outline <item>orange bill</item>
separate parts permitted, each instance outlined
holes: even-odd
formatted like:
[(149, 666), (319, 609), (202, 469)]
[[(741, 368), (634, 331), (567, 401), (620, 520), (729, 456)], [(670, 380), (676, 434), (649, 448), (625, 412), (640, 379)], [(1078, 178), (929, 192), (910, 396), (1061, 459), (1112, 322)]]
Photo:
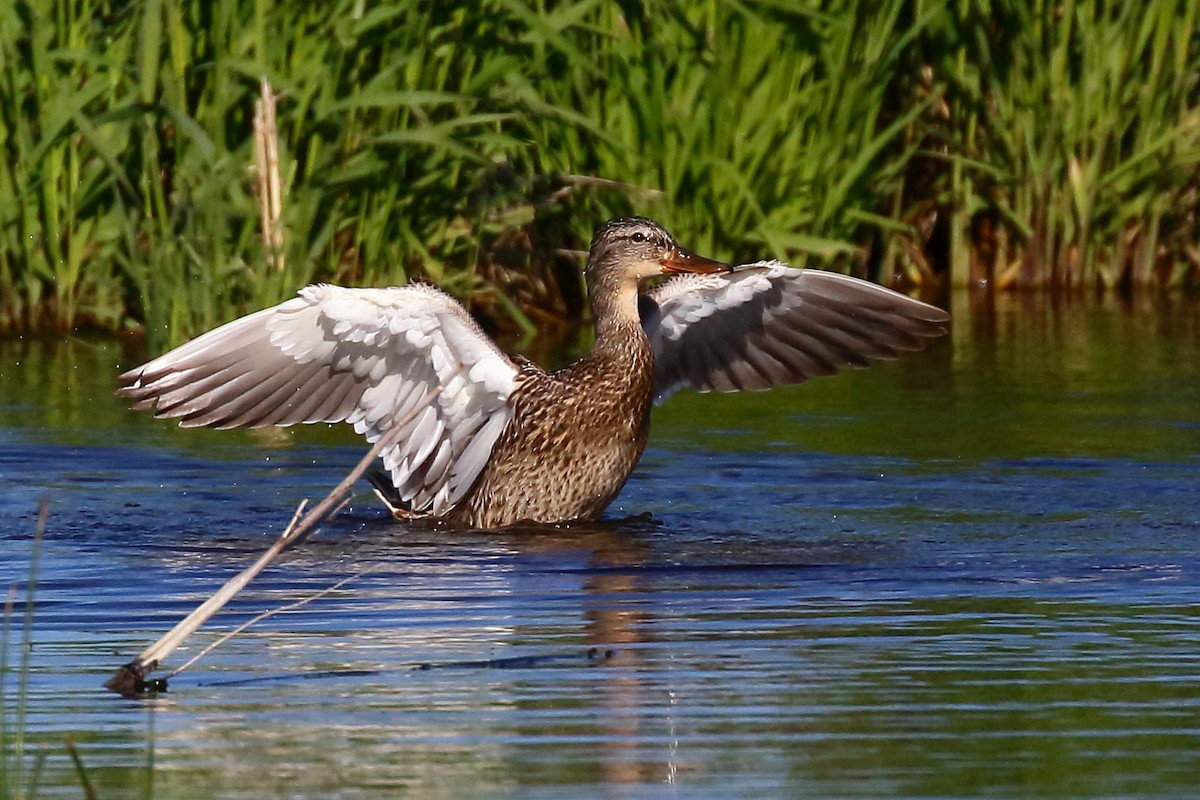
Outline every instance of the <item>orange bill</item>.
[(695, 255), (677, 247), (673, 247), (661, 261), (664, 273), (705, 273), (732, 272), (734, 267), (725, 263)]

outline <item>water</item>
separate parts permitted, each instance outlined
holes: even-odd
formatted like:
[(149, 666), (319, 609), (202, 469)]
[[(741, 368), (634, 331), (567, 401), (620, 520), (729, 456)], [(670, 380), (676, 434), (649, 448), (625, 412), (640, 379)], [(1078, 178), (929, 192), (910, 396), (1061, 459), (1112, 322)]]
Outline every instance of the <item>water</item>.
[[(172, 680), (167, 694), (137, 701), (108, 694), (99, 684), (270, 544), (301, 499), (322, 497), (363, 452), (351, 435), (310, 428), (288, 435), (181, 430), (127, 410), (111, 395), (116, 372), (142, 355), (116, 341), (71, 340), (0, 343), (0, 578), (6, 586), (25, 578), (38, 500), (52, 504), (39, 564), (25, 728), (30, 753), (44, 747), (39, 796), (80, 796), (64, 740), (73, 741), (101, 797), (777, 797), (1193, 797), (1200, 774), (1200, 493), (1200, 307), (1180, 301), (1145, 308), (1081, 305), (957, 309), (953, 337), (906, 361), (755, 396), (677, 396), (656, 412), (650, 451), (603, 524), (553, 533), (462, 534), (394, 525), (365, 492), (315, 539), (282, 558), (170, 661), (170, 669), (254, 614), (305, 599), (351, 576), (341, 588), (254, 625)], [(11, 745), (17, 678), (5, 678)]]

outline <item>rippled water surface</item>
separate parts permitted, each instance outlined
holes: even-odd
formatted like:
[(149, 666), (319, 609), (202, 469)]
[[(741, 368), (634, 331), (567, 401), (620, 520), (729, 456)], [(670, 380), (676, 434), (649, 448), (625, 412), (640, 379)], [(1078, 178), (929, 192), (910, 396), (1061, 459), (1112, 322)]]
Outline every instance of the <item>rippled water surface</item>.
[[(927, 352), (897, 363), (756, 396), (678, 395), (656, 412), (650, 451), (603, 524), (573, 530), (472, 534), (400, 527), (364, 492), (318, 536), (280, 560), (165, 665), (170, 670), (249, 617), (346, 583), (304, 605), (261, 621), (181, 673), (159, 697), (122, 700), (99, 685), (267, 546), (302, 499), (322, 497), (356, 462), (364, 448), (345, 432), (311, 429), (278, 435), (183, 430), (127, 410), (111, 395), (117, 372), (145, 355), (114, 339), (0, 342), (0, 577), (5, 587), (26, 581), (39, 499), (49, 497), (51, 511), (40, 551), (24, 712), (16, 670), (4, 676), (7, 781), (27, 783), (41, 748), (39, 796), (81, 796), (65, 741), (72, 741), (100, 797), (939, 797), (1196, 797), (1200, 771), (1200, 306), (1178, 302), (1144, 308), (1078, 306), (958, 310), (952, 335)], [(22, 584), (10, 622), (9, 668), (20, 662)]]

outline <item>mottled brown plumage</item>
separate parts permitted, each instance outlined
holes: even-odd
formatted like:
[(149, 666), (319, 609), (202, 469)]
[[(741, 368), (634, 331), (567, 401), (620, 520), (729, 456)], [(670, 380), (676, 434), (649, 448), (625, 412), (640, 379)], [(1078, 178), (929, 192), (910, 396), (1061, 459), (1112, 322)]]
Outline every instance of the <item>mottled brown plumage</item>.
[[(658, 224), (640, 217), (609, 221), (596, 232), (585, 272), (596, 332), (595, 348), (579, 362), (553, 373), (503, 355), (451, 298), (428, 286), (355, 289), (318, 285), (301, 290), (300, 297), (225, 325), (121, 376), (122, 394), (182, 424), (227, 427), (347, 421), (372, 442), (398, 428), (396, 443), (383, 449), (384, 470), (372, 478), (380, 497), (401, 518), (432, 517), (463, 526), (494, 528), (525, 521), (555, 523), (596, 519), (617, 496), (647, 445), (651, 404), (682, 386), (721, 391), (768, 388), (920, 348), (926, 339), (944, 332), (945, 312), (880, 287), (842, 275), (793, 269), (775, 261), (732, 267), (688, 254)], [(638, 284), (647, 277), (684, 272), (648, 294), (639, 297)]]
[[(647, 220), (614, 220), (596, 233), (585, 274), (596, 330), (595, 346), (583, 359), (565, 368), (549, 373), (528, 362), (521, 365), (516, 388), (509, 400), (512, 413), (475, 488), (445, 518), (451, 523), (494, 529), (524, 521), (561, 522), (595, 519), (614, 500), (638, 462), (648, 440), (654, 376), (652, 351), (637, 314), (638, 283), (642, 278), (670, 271), (721, 271), (726, 266), (685, 253), (662, 228)], [(395, 513), (405, 516), (402, 506), (392, 505)], [(376, 481), (377, 488), (386, 496), (386, 486)]]

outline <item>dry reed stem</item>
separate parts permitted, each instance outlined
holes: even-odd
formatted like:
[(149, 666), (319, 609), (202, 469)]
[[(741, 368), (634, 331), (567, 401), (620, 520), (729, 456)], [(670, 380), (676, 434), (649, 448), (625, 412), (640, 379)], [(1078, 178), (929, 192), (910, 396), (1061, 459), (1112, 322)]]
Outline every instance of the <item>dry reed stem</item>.
[(284, 253), (284, 231), (280, 221), (282, 213), (282, 184), (279, 171), (278, 136), (276, 117), (276, 97), (267, 79), (263, 77), (260, 83), (260, 98), (255, 101), (254, 130), (254, 147), (257, 188), (263, 244), (268, 254), (268, 261), (274, 269), (281, 271), (285, 268)]

